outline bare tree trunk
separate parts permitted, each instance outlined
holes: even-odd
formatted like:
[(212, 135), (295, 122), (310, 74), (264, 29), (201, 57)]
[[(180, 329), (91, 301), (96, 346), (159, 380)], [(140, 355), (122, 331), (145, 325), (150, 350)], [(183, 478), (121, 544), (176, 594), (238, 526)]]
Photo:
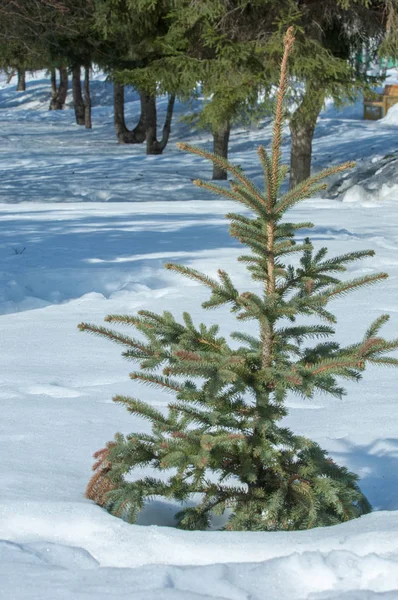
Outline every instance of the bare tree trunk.
[(85, 68), (84, 91), (84, 124), (87, 129), (92, 129), (91, 109), (92, 105), (91, 105), (90, 82), (90, 65), (86, 65)]
[(17, 72), (18, 78), (17, 87), (17, 91), (25, 91), (26, 89), (26, 73), (24, 68), (18, 68)]
[(16, 70), (11, 68), (10, 70), (6, 69), (5, 68), (5, 72), (7, 76), (7, 78), (6, 83), (9, 84), (16, 73)]
[[(223, 124), (213, 131), (213, 152), (219, 156), (228, 159), (228, 148), (230, 133), (230, 125), (229, 121), (225, 121)], [(213, 171), (212, 180), (227, 180), (227, 172), (223, 169), (217, 165), (213, 164)]]
[(156, 96), (149, 96), (146, 105), (145, 119), (146, 131), (146, 154), (159, 154), (156, 147), (157, 141), (157, 119), (156, 100)]
[(118, 143), (126, 143), (124, 139), (124, 133), (127, 128), (125, 124), (124, 111), (124, 86), (114, 82), (113, 85), (114, 120), (114, 125)]
[(160, 144), (162, 152), (166, 146), (168, 142), (171, 131), (171, 125), (173, 113), (175, 102), (175, 94), (171, 94), (169, 97), (166, 115), (165, 121), (162, 134), (162, 138)]
[(307, 85), (302, 102), (293, 114), (290, 121), (291, 141), (290, 190), (310, 176), (311, 172), (312, 144), (316, 122), (323, 105), (325, 95), (322, 89), (315, 89), (311, 86)]
[[(57, 90), (55, 96), (53, 96), (50, 105), (49, 110), (59, 110), (63, 109), (65, 104), (68, 88), (68, 73), (66, 67), (62, 67), (59, 69), (60, 77), (60, 82)], [(53, 78), (52, 83), (53, 85)]]
[(146, 116), (146, 107), (149, 97), (147, 93), (143, 91), (138, 90), (140, 98), (140, 104), (141, 108), (140, 117), (138, 123), (133, 131), (136, 139), (137, 139), (137, 143), (141, 143), (145, 141), (146, 137), (146, 128), (145, 124)]
[(162, 153), (167, 144), (171, 130), (171, 124), (175, 100), (175, 95), (170, 95), (169, 97), (166, 116), (161, 141), (157, 141), (157, 121), (156, 96), (148, 96), (146, 107), (146, 140), (147, 144), (146, 151), (147, 155), (157, 155)]
[(51, 71), (51, 77), (50, 75), (51, 81), (51, 101), (55, 100), (57, 93), (57, 89), (56, 72), (55, 68), (52, 68)]
[(74, 108), (76, 121), (77, 125), (85, 125), (85, 104), (83, 100), (82, 92), (81, 87), (81, 65), (74, 65), (72, 69), (72, 87)]
[(124, 86), (114, 82), (114, 122), (116, 135), (119, 143), (124, 144), (130, 143), (134, 144), (144, 142), (146, 137), (145, 128), (145, 113), (148, 96), (143, 92), (139, 92), (141, 104), (141, 113), (139, 121), (136, 127), (132, 130), (128, 129), (125, 122), (124, 105)]
[(66, 67), (62, 67), (59, 71), (60, 71), (60, 81), (58, 89), (58, 102), (60, 109), (64, 108), (68, 90), (68, 72)]

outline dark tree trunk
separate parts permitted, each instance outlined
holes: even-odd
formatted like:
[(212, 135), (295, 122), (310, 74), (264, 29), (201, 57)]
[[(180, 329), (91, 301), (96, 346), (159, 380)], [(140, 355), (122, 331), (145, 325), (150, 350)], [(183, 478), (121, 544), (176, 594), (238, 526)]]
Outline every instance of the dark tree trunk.
[[(63, 109), (65, 104), (68, 88), (68, 75), (67, 68), (62, 67), (59, 69), (60, 75), (60, 82), (55, 94), (52, 98), (49, 109), (52, 110), (59, 110)], [(53, 84), (53, 78), (52, 80), (52, 86)]]
[(315, 89), (311, 86), (307, 85), (303, 101), (294, 113), (290, 121), (291, 141), (290, 190), (309, 177), (311, 173), (312, 143), (316, 122), (323, 105), (325, 96), (323, 90)]
[(17, 87), (17, 91), (25, 91), (26, 89), (26, 76), (25, 69), (21, 68), (20, 67), (17, 71), (18, 78)]
[(139, 121), (136, 127), (132, 130), (128, 129), (125, 122), (124, 105), (124, 86), (114, 82), (114, 122), (117, 139), (119, 144), (125, 144), (130, 143), (134, 144), (144, 142), (146, 137), (145, 128), (145, 113), (148, 95), (139, 91), (141, 104), (141, 113)]
[(76, 121), (77, 125), (85, 125), (85, 104), (83, 100), (82, 92), (81, 87), (81, 65), (74, 65), (72, 69), (72, 87), (74, 108)]
[(118, 143), (126, 143), (124, 140), (124, 130), (127, 129), (125, 124), (124, 113), (124, 86), (123, 86), (115, 82), (113, 84), (114, 122), (114, 125)]
[(5, 74), (6, 72), (7, 78), (6, 83), (9, 84), (16, 73), (16, 70), (14, 69), (9, 70), (5, 69)]
[(156, 100), (156, 96), (149, 96), (147, 100), (146, 107), (145, 115), (146, 133), (146, 152), (148, 155), (153, 154), (160, 154), (157, 148), (157, 119)]
[[(228, 159), (228, 148), (230, 133), (230, 125), (229, 121), (226, 121), (213, 132), (213, 152), (219, 156)], [(212, 180), (227, 180), (227, 172), (222, 168), (214, 164), (213, 165), (213, 171)]]
[(55, 100), (57, 93), (57, 86), (56, 75), (56, 71), (53, 67), (51, 70), (51, 101)]
[(147, 93), (139, 90), (138, 91), (140, 98), (140, 104), (141, 108), (140, 117), (137, 125), (133, 130), (137, 143), (141, 143), (145, 141), (146, 137), (145, 117), (146, 113), (146, 107), (149, 97)]
[(91, 105), (90, 82), (90, 66), (86, 64), (85, 68), (84, 91), (84, 124), (87, 129), (92, 129), (91, 110)]
[(157, 140), (157, 121), (156, 96), (148, 96), (145, 113), (146, 115), (146, 145), (147, 143), (146, 152), (149, 155), (157, 155), (162, 153), (166, 146), (170, 135), (172, 118), (175, 100), (175, 95), (170, 95), (169, 97), (166, 116), (162, 134), (161, 142)]
[(59, 70), (60, 72), (60, 83), (59, 83), (57, 96), (59, 109), (63, 109), (65, 105), (68, 89), (68, 73), (67, 68), (64, 67)]
[(168, 142), (171, 131), (171, 126), (173, 113), (175, 102), (175, 93), (169, 96), (166, 115), (165, 121), (162, 134), (162, 139), (160, 143), (161, 148), (162, 152), (166, 146)]

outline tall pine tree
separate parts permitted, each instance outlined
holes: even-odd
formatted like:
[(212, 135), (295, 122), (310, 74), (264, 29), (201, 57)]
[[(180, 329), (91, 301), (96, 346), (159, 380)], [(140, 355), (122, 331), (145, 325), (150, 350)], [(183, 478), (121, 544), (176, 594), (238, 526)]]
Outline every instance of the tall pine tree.
[[(174, 395), (165, 414), (139, 399), (116, 396), (113, 401), (123, 404), (130, 413), (150, 421), (152, 433), (116, 434), (115, 439), (95, 454), (94, 474), (87, 488), (87, 496), (114, 514), (133, 522), (146, 502), (156, 495), (184, 502), (200, 495), (197, 505), (183, 508), (176, 518), (179, 526), (186, 529), (207, 529), (213, 513), (228, 511), (225, 528), (229, 530), (289, 530), (336, 524), (370, 512), (370, 505), (359, 489), (356, 476), (334, 462), (320, 446), (305, 437), (295, 435), (282, 423), (287, 411), (285, 400), (290, 392), (309, 398), (320, 391), (340, 398), (345, 390), (338, 384), (339, 379), (358, 380), (368, 363), (398, 366), (398, 359), (385, 355), (398, 347), (398, 340), (388, 341), (379, 336), (379, 329), (389, 318), (384, 314), (371, 324), (361, 340), (344, 347), (333, 340), (335, 318), (327, 307), (333, 299), (377, 282), (388, 276), (381, 273), (348, 280), (339, 277), (352, 262), (373, 255), (373, 251), (361, 251), (330, 258), (325, 247), (316, 251), (308, 237), (304, 242), (295, 240), (296, 232), (313, 227), (311, 223), (294, 224), (283, 218), (291, 208), (324, 187), (324, 178), (352, 167), (350, 163), (327, 169), (279, 197), (280, 187), (288, 168), (281, 164), (281, 139), (283, 120), (283, 102), (287, 86), (287, 62), (294, 40), (293, 31), (288, 29), (276, 105), (271, 155), (261, 146), (258, 151), (265, 178), (265, 190), (259, 189), (239, 168), (222, 158), (186, 144), (179, 144), (181, 149), (209, 159), (232, 175), (231, 189), (197, 179), (195, 185), (236, 201), (251, 211), (252, 216), (230, 213), (230, 234), (249, 249), (240, 259), (264, 293), (240, 292), (224, 270), (219, 270), (217, 280), (186, 266), (167, 264), (167, 268), (199, 282), (209, 288), (211, 295), (202, 307), (211, 309), (228, 304), (238, 320), (254, 321), (253, 335), (237, 332), (231, 334), (232, 344), (219, 335), (217, 326), (195, 325), (190, 315), (185, 312), (181, 323), (170, 313), (157, 314), (143, 309), (137, 316), (109, 315), (105, 321), (135, 328), (140, 335), (136, 338), (103, 327), (82, 323), (79, 329), (105, 337), (125, 347), (124, 356), (139, 363), (141, 369), (130, 374), (131, 378)], [(325, 322), (308, 325), (295, 321), (302, 316), (313, 316)], [(133, 476), (138, 468), (152, 469), (157, 476)], [(301, 255), (298, 267), (285, 262), (292, 252)]]

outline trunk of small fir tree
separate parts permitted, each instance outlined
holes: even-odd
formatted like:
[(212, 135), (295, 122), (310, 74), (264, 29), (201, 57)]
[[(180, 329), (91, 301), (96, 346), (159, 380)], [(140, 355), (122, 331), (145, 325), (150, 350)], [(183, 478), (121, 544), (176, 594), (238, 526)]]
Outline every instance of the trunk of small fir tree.
[(143, 143), (145, 140), (145, 112), (147, 96), (144, 92), (139, 92), (141, 104), (141, 113), (139, 121), (136, 127), (131, 130), (128, 129), (125, 122), (125, 115), (124, 108), (125, 104), (124, 95), (124, 86), (114, 82), (114, 123), (116, 135), (119, 144), (132, 144)]
[[(60, 76), (60, 80), (58, 88), (55, 86), (56, 90), (55, 94), (53, 94), (49, 109), (52, 110), (62, 110), (64, 107), (66, 99), (68, 88), (68, 72), (66, 67), (61, 67), (59, 70)], [(54, 81), (52, 78), (52, 86)], [(54, 93), (54, 87), (53, 90)]]
[(304, 97), (300, 105), (293, 114), (290, 121), (291, 141), (290, 190), (309, 177), (311, 173), (312, 143), (316, 123), (324, 102), (324, 94), (323, 90), (316, 90), (311, 86), (307, 86)]
[(21, 68), (22, 69), (18, 69), (17, 74), (18, 78), (17, 87), (17, 91), (25, 91), (26, 89), (26, 74), (25, 69)]
[(92, 106), (91, 102), (90, 85), (90, 65), (85, 65), (84, 92), (84, 124), (87, 129), (91, 129), (92, 127), (91, 110)]
[(175, 100), (175, 95), (170, 95), (169, 97), (166, 116), (161, 140), (157, 141), (157, 119), (156, 96), (149, 96), (146, 106), (146, 118), (145, 122), (146, 128), (146, 151), (147, 155), (157, 155), (162, 153), (167, 144), (171, 130), (171, 124)]
[(85, 125), (85, 104), (83, 100), (82, 92), (81, 87), (81, 65), (74, 65), (72, 69), (72, 88), (74, 108), (76, 121), (77, 125)]
[[(226, 159), (228, 158), (228, 148), (230, 133), (230, 125), (229, 121), (225, 121), (222, 125), (220, 125), (217, 129), (213, 130), (213, 150), (214, 154), (218, 155)], [(221, 167), (213, 163), (213, 169), (212, 180), (227, 180), (227, 172)]]

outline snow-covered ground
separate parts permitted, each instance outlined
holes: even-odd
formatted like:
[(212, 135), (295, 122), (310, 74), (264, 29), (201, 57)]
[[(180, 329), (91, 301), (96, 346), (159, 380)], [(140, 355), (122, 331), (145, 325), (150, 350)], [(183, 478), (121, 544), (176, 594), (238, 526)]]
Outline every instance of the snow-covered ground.
[[(290, 533), (183, 532), (172, 528), (174, 506), (159, 500), (147, 506), (135, 527), (115, 518), (84, 498), (84, 490), (91, 473), (92, 455), (119, 430), (127, 433), (143, 426), (110, 400), (115, 393), (136, 395), (163, 407), (168, 399), (128, 380), (130, 365), (122, 360), (118, 347), (78, 332), (77, 324), (84, 320), (100, 324), (106, 314), (132, 312), (142, 309), (190, 311), (196, 319), (219, 323), (226, 335), (236, 325), (227, 311), (203, 313), (200, 304), (207, 291), (162, 269), (166, 261), (186, 262), (212, 275), (220, 266), (230, 272), (242, 290), (252, 285), (242, 267), (234, 261), (240, 250), (228, 234), (224, 214), (236, 206), (212, 197), (192, 185), (191, 178), (211, 175), (208, 163), (179, 152), (174, 145), (178, 138), (210, 145), (208, 134), (193, 135), (185, 123), (174, 122), (172, 138), (163, 156), (146, 157), (142, 146), (118, 147), (112, 128), (111, 88), (98, 76), (93, 86), (96, 103), (93, 113), (94, 130), (87, 131), (75, 125), (72, 111), (47, 111), (50, 83), (42, 78), (30, 79), (26, 93), (15, 93), (15, 84), (0, 83), (0, 397), (0, 598), (6, 600), (192, 599), (231, 600), (398, 599), (398, 414), (397, 375), (393, 370), (369, 369), (360, 385), (348, 384), (348, 395), (342, 402), (321, 396), (310, 402), (291, 398), (288, 425), (322, 444), (336, 460), (361, 476), (361, 486), (375, 508), (373, 514), (337, 527)], [(371, 291), (336, 301), (335, 310), (339, 318), (338, 334), (341, 341), (356, 339), (379, 313), (390, 312), (390, 337), (398, 336), (398, 187), (392, 186), (393, 169), (382, 169), (397, 149), (398, 113), (380, 122), (361, 121), (361, 103), (338, 114), (329, 103), (317, 126), (314, 148), (314, 168), (351, 159), (359, 161), (351, 183), (334, 182), (329, 198), (314, 198), (292, 212), (293, 219), (315, 221), (314, 242), (329, 246), (331, 254), (372, 247), (377, 256), (352, 267), (352, 276), (387, 269), (391, 278)], [(233, 131), (230, 157), (260, 179), (255, 150), (259, 143), (269, 144), (270, 126)], [(129, 122), (133, 125), (139, 103), (132, 92), (127, 103)], [(371, 186), (348, 197), (347, 191), (366, 178)], [(177, 118), (188, 109), (177, 105)], [(379, 193), (383, 185), (390, 188), (388, 195)], [(380, 165), (369, 175), (369, 165)], [(288, 138), (283, 148), (288, 155)]]

